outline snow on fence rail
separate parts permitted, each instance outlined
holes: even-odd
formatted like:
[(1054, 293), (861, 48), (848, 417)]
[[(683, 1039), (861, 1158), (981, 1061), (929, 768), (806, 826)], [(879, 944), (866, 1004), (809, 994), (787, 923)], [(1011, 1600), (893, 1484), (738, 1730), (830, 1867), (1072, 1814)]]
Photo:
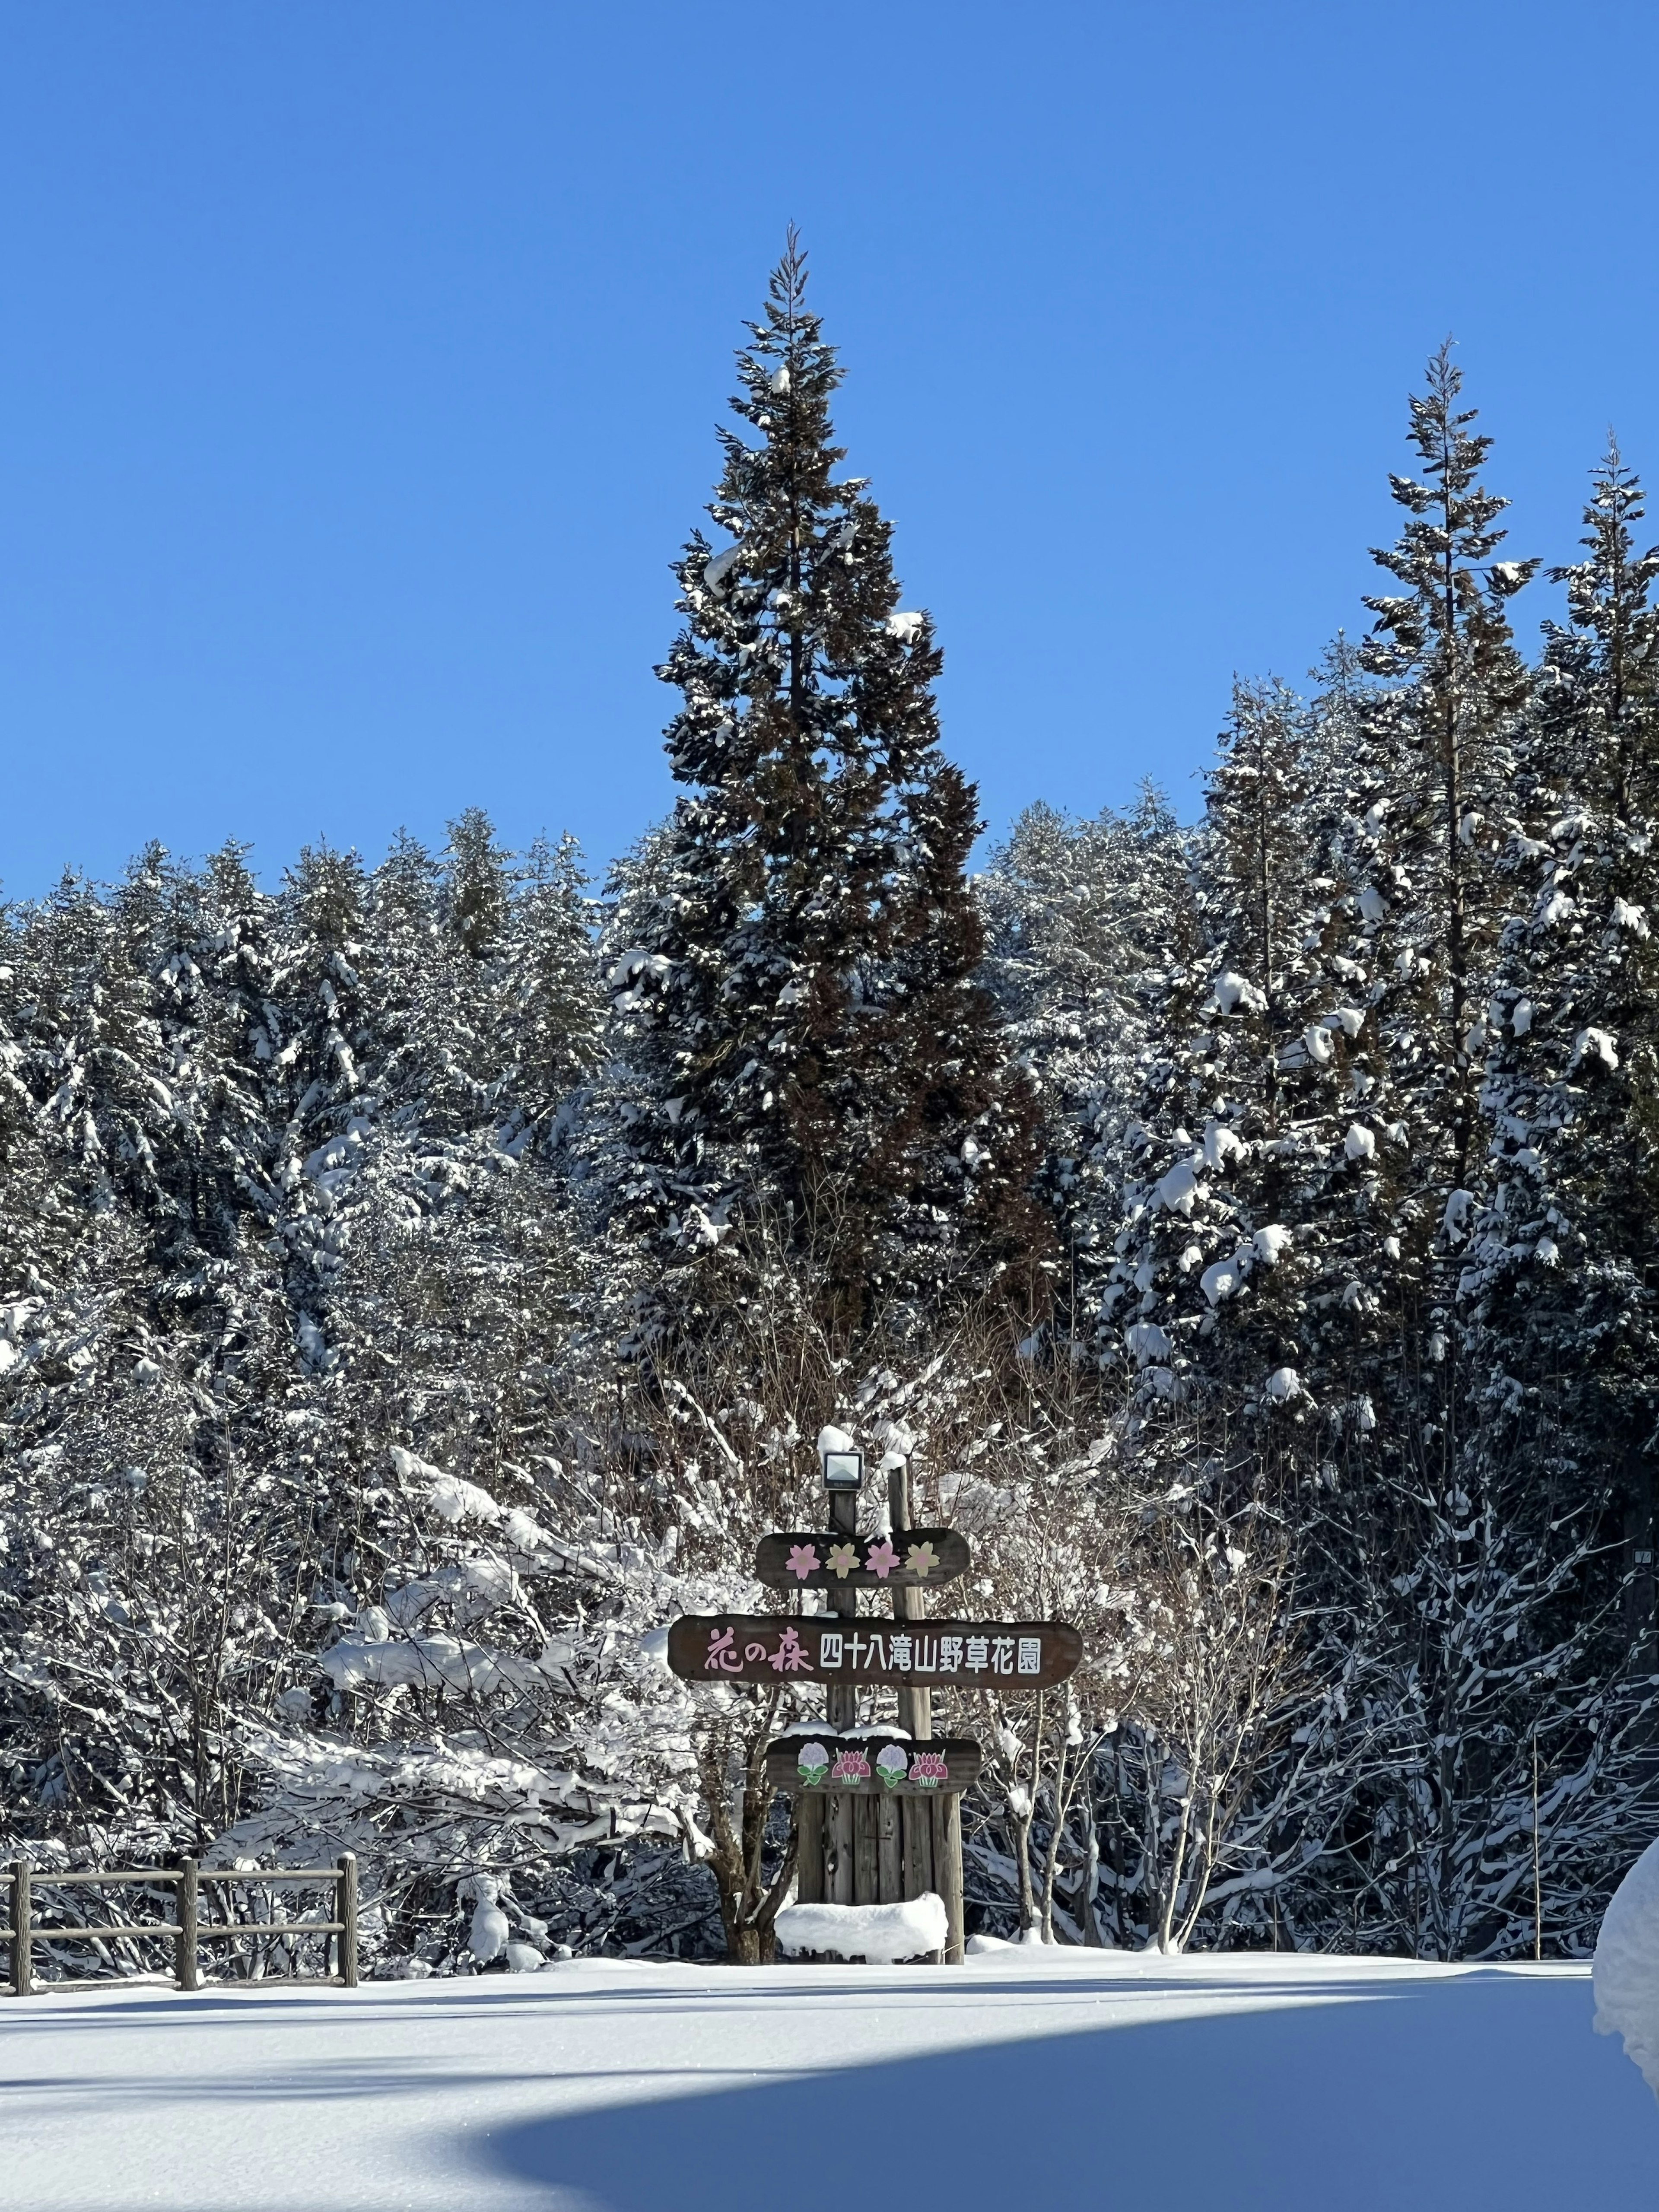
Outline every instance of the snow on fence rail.
[[(206, 1943), (252, 1937), (266, 1940), (319, 1934), (325, 1940), (325, 1970), (319, 1979), (349, 1988), (357, 1986), (357, 1881), (356, 1855), (345, 1852), (331, 1868), (211, 1870), (204, 1876), (195, 1858), (186, 1858), (174, 1869), (97, 1869), (35, 1873), (24, 1860), (13, 1861), (9, 1880), (10, 1924), (0, 1932), (10, 1949), (9, 1994), (23, 1997), (33, 1991), (33, 1954), (36, 1943), (101, 1942), (173, 1938), (176, 1983), (182, 1990), (198, 1989), (198, 1950)], [(41, 1923), (34, 1917), (33, 1891), (129, 1884), (171, 1889), (175, 1901), (176, 1919), (143, 1923)], [(334, 1893), (334, 1918), (278, 1921), (233, 1920), (228, 1892), (234, 1887), (326, 1884)], [(203, 1881), (226, 1892), (224, 1920), (201, 1923), (198, 1897)], [(331, 1948), (336, 1962), (333, 1972), (327, 1968)]]

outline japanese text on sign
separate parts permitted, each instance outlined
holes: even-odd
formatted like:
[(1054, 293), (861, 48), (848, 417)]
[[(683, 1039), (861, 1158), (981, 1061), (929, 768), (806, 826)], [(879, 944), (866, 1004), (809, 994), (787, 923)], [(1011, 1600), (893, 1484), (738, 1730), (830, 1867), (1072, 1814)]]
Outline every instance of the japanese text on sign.
[(671, 1629), (669, 1657), (673, 1671), (690, 1679), (763, 1680), (793, 1677), (830, 1682), (907, 1681), (977, 1686), (1000, 1682), (1011, 1688), (1046, 1686), (1070, 1676), (1082, 1658), (1082, 1640), (1075, 1630), (1052, 1623), (1000, 1624), (946, 1621), (900, 1626), (878, 1620), (821, 1616), (787, 1620), (732, 1617), (687, 1617)]

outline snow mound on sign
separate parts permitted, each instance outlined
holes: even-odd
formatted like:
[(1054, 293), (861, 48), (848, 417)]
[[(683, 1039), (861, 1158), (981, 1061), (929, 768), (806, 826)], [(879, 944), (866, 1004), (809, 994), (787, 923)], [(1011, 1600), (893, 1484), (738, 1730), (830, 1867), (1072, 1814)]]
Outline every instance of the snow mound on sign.
[(917, 1899), (897, 1904), (858, 1906), (828, 1904), (798, 1904), (782, 1908), (776, 1916), (775, 1930), (779, 1948), (790, 1953), (828, 1954), (848, 1959), (860, 1958), (872, 1964), (891, 1964), (945, 1948), (949, 1929), (945, 1905), (939, 1895), (927, 1892)]
[(1602, 1921), (1594, 1959), (1595, 2026), (1597, 2033), (1621, 2035), (1626, 2054), (1636, 2064), (1656, 2094), (1659, 2096), (1659, 1842), (1654, 1843), (1635, 1863), (1613, 1895)]

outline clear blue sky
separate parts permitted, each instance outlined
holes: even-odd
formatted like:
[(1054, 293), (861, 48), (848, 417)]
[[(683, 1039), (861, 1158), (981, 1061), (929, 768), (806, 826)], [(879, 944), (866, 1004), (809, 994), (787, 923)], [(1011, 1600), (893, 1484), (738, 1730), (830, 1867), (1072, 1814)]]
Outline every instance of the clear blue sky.
[[(651, 675), (675, 628), (667, 565), (707, 498), (733, 347), (793, 217), (805, 233), (817, 303), (848, 365), (841, 430), (892, 516), (907, 599), (934, 610), (945, 648), (946, 742), (979, 783), (994, 830), (1034, 798), (1090, 811), (1155, 775), (1188, 810), (1235, 670), (1300, 677), (1372, 582), (1366, 547), (1394, 534), (1385, 471), (1405, 465), (1404, 399), (1440, 337), (1455, 332), (1521, 553), (1570, 558), (1587, 469), (1614, 422), (1630, 458), (1659, 480), (1652, 94), (1659, 76), (1659, 11), (1648, 3), (984, 4), (559, 4), (559, 0), (0, 0), (0, 880), (14, 896), (41, 892), (66, 863), (107, 876), (149, 836), (188, 854), (240, 836), (269, 878), (313, 836), (378, 853), (398, 824), (440, 840), (446, 817), (480, 802), (514, 842), (569, 827), (603, 863), (668, 804), (659, 740), (671, 698)], [(1528, 630), (1555, 600), (1546, 586), (1519, 603)]]

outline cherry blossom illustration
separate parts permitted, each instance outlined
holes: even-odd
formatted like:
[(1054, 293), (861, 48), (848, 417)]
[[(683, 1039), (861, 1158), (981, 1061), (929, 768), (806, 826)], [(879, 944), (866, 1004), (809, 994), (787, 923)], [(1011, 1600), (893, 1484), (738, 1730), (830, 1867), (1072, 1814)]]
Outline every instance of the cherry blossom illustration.
[(884, 1538), (870, 1547), (866, 1559), (866, 1567), (884, 1582), (899, 1563), (899, 1557), (890, 1539)]
[(790, 1547), (786, 1570), (804, 1583), (811, 1574), (817, 1571), (820, 1565), (815, 1547), (809, 1543)]
[(859, 1548), (856, 1543), (851, 1541), (830, 1546), (828, 1553), (828, 1569), (842, 1579), (860, 1566)]
[(930, 1540), (908, 1547), (906, 1562), (908, 1571), (921, 1579), (925, 1579), (936, 1570), (939, 1563), (935, 1547)]

